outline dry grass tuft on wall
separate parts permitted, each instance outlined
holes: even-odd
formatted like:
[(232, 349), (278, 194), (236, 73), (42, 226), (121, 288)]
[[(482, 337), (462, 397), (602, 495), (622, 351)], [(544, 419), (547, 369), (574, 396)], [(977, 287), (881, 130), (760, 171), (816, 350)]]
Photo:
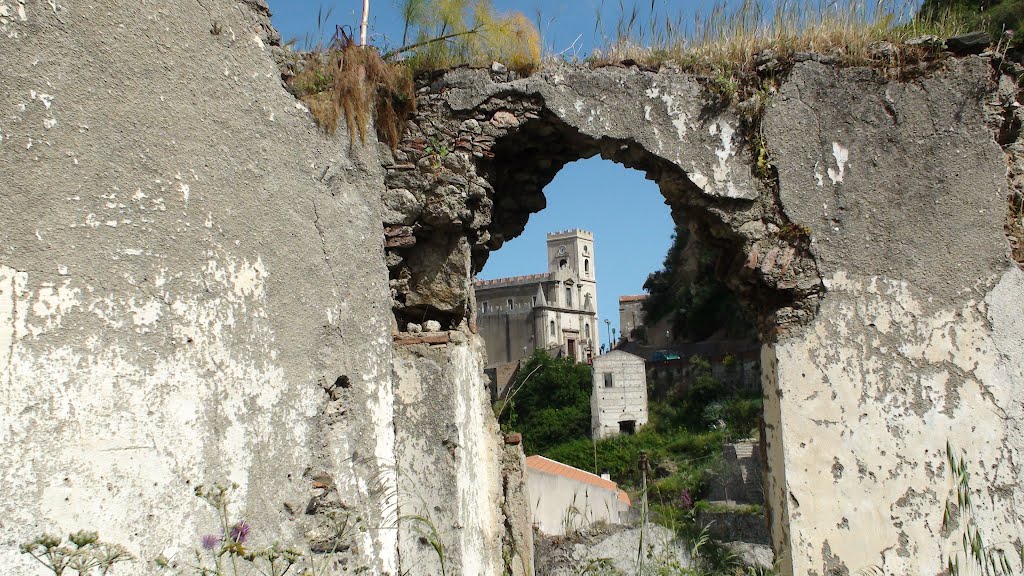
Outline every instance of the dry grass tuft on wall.
[(900, 66), (930, 57), (940, 46), (943, 39), (968, 31), (971, 27), (959, 11), (935, 11), (926, 19), (917, 16), (917, 3), (904, 0), (744, 0), (737, 5), (719, 1), (710, 10), (697, 12), (692, 23), (683, 21), (681, 16), (659, 11), (653, 3), (646, 13), (634, 6), (620, 11), (613, 38), (606, 39), (606, 47), (595, 52), (591, 59), (597, 65), (631, 60), (654, 67), (670, 61), (700, 73), (725, 74), (752, 72), (762, 65), (765, 55), (784, 63), (800, 52), (827, 55), (831, 61), (844, 65), (870, 65), (882, 63), (889, 66)]
[(404, 18), (404, 30), (401, 47), (387, 53), (384, 58), (401, 58), (417, 73), (448, 69), (459, 66), (485, 67), (498, 61), (522, 76), (527, 76), (539, 68), (541, 61), (541, 45), (540, 36), (534, 24), (520, 12), (497, 14), (489, 0), (402, 0), (399, 5)]
[(405, 119), (415, 110), (415, 102), (412, 75), (408, 67), (402, 63), (385, 62), (375, 48), (358, 46), (349, 35), (340, 30), (329, 47), (321, 51), (304, 54), (301, 71), (287, 81), (292, 92), (309, 107), (311, 113), (320, 125), (329, 133), (335, 132), (340, 118), (344, 118), (352, 143), (358, 137), (364, 143), (372, 116), (378, 139), (395, 148), (400, 140)]
[[(593, 67), (632, 62), (654, 68), (673, 62), (682, 69), (703, 76), (725, 101), (753, 103), (755, 109), (775, 76), (804, 54), (821, 54), (821, 60), (840, 65), (870, 66), (899, 73), (941, 57), (943, 40), (978, 27), (978, 14), (940, 6), (946, 0), (933, 0), (927, 14), (918, 13), (919, 2), (912, 0), (743, 0), (737, 3), (718, 0), (688, 23), (660, 3), (635, 0), (629, 9), (623, 0), (613, 34), (587, 59)], [(488, 0), (400, 0), (399, 7), (404, 19), (402, 46), (381, 54), (376, 48), (357, 46), (340, 26), (329, 46), (317, 45), (299, 56), (302, 65), (286, 81), (291, 91), (308, 106), (319, 125), (333, 133), (343, 117), (354, 143), (356, 135), (364, 142), (372, 114), (378, 138), (395, 148), (402, 136), (406, 118), (415, 110), (414, 76), (461, 66), (484, 67), (498, 61), (520, 76), (527, 76), (542, 67), (541, 41), (536, 26), (520, 13), (498, 14)], [(598, 9), (595, 34), (605, 28)], [(331, 15), (318, 15), (318, 29)], [(997, 40), (1008, 43), (1013, 33)]]
[[(291, 92), (306, 104), (319, 125), (329, 133), (334, 133), (343, 117), (353, 143), (357, 135), (364, 143), (371, 117), (379, 139), (395, 149), (403, 136), (405, 120), (415, 111), (415, 92), (413, 78), (417, 74), (466, 65), (484, 67), (498, 61), (523, 77), (530, 74), (540, 67), (541, 55), (539, 34), (533, 24), (521, 13), (498, 15), (487, 0), (404, 0), (401, 6), (405, 19), (403, 46), (382, 54), (372, 46), (358, 46), (342, 27), (337, 27), (334, 38), (329, 45), (313, 44), (307, 52), (300, 54), (295, 74), (284, 77)], [(317, 27), (319, 33), (330, 14), (329, 10), (318, 15)]]

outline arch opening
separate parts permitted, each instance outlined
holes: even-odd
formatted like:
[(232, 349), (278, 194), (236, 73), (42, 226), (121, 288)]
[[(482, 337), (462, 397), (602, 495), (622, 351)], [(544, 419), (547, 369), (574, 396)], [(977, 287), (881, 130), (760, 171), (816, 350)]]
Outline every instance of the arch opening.
[[(488, 242), (473, 252), (474, 271), (480, 270), (491, 252), (522, 233), (530, 216), (548, 205), (543, 189), (567, 163), (596, 156), (642, 172), (657, 185), (676, 224), (688, 229), (693, 238), (713, 254), (715, 274), (754, 312), (757, 327), (763, 339), (770, 340), (780, 326), (807, 321), (813, 314), (819, 290), (817, 272), (804, 238), (794, 234), (775, 202), (771, 189), (754, 200), (710, 197), (683, 170), (632, 140), (588, 136), (563, 122), (553, 112), (547, 111), (525, 123), (515, 132), (496, 142), (492, 156), (480, 161), (480, 172), (494, 188), (494, 207)], [(773, 270), (771, 265), (751, 266), (751, 243), (756, 253), (764, 243), (766, 252), (783, 253), (782, 266)], [(754, 239), (739, 230), (763, 223), (764, 236)], [(802, 257), (807, 261), (799, 263), (800, 272), (807, 278), (796, 279), (792, 263)], [(623, 200), (628, 202), (629, 192), (623, 191)], [(810, 290), (800, 290), (799, 285), (810, 286)], [(772, 230), (783, 233), (773, 238)]]

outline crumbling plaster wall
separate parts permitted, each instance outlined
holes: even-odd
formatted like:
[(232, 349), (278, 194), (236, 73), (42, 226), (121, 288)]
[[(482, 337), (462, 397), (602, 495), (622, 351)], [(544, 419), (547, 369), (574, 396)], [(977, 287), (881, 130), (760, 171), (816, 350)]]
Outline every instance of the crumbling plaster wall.
[[(138, 559), (151, 560), (159, 554), (188, 562), (201, 534), (218, 531), (211, 509), (192, 494), (199, 483), (237, 482), (232, 512), (251, 523), (256, 544), (308, 538), (323, 545), (319, 511), (334, 509), (361, 517), (365, 529), (346, 542), (349, 569), (396, 574), (398, 566), (394, 495), (395, 469), (390, 301), (381, 243), (379, 202), (383, 178), (376, 145), (349, 148), (347, 136), (326, 137), (282, 86), (271, 52), (274, 36), (263, 1), (144, 2), (2, 2), (0, 14), (0, 384), (0, 564), (7, 573), (31, 574), (40, 569), (17, 546), (39, 534), (98, 528), (103, 540), (125, 544)], [(152, 574), (155, 568), (139, 561), (117, 573)]]
[[(232, 516), (250, 522), (256, 546), (282, 540), (322, 551), (340, 549), (343, 572), (430, 574), (437, 558), (418, 536), (437, 529), (449, 574), (501, 574), (505, 528), (502, 454), (482, 372), (482, 344), (455, 330), (434, 348), (397, 345), (381, 228), (384, 169), (392, 153), (375, 142), (350, 144), (347, 134), (325, 135), (281, 83), (280, 63), (286, 61), (263, 0), (115, 3), (97, 9), (78, 3), (23, 3), (0, 2), (0, 63), (6, 78), (0, 101), (0, 242), (0, 512), (0, 563), (27, 575), (33, 568), (17, 546), (44, 532), (99, 529), (104, 541), (126, 545), (138, 560), (125, 573), (150, 575), (157, 555), (188, 563), (202, 533), (219, 532), (211, 509), (192, 494), (196, 485), (234, 482)], [(329, 534), (332, 514), (356, 522), (341, 541)], [(469, 259), (452, 280), (461, 283), (469, 273)]]
[(992, 64), (980, 58), (948, 61), (941, 70), (910, 82), (890, 81), (869, 70), (842, 70), (809, 63), (796, 67), (768, 111), (763, 129), (778, 162), (780, 198), (789, 217), (813, 230), (813, 247), (828, 292), (812, 324), (787, 331), (763, 353), (772, 474), (773, 528), (787, 570), (799, 574), (853, 574), (876, 567), (886, 574), (938, 574), (960, 549), (964, 518), (944, 531), (943, 514), (948, 497), (956, 499), (945, 446), (967, 461), (976, 508), (974, 517), (988, 543), (1004, 545), (1012, 558), (1021, 544), (1024, 494), (1021, 490), (1021, 393), (1024, 388), (1024, 272), (1010, 260), (1002, 226), (1008, 197), (1007, 158), (994, 137), (987, 112), (996, 99)]
[[(488, 252), (521, 232), (529, 214), (545, 207), (541, 189), (566, 162), (596, 154), (645, 171), (658, 184), (677, 220), (685, 217), (700, 239), (720, 251), (719, 273), (755, 308), (766, 343), (763, 355), (769, 504), (775, 548), (786, 574), (850, 574), (874, 568), (888, 574), (939, 573), (959, 544), (967, 513), (943, 529), (943, 511), (954, 481), (945, 463), (947, 440), (974, 473), (975, 522), (991, 542), (1020, 544), (1020, 404), (1014, 400), (1022, 383), (1020, 268), (1011, 260), (1002, 226), (1007, 213), (1007, 161), (1020, 162), (997, 144), (1002, 115), (1019, 107), (1017, 81), (997, 96), (991, 59), (946, 59), (911, 79), (890, 80), (885, 70), (840, 68), (805, 58), (785, 75), (760, 123), (744, 124), (740, 114), (696, 78), (671, 69), (549, 67), (524, 80), (500, 70), (451, 72), (420, 91), (420, 111), (388, 172), (386, 199), (402, 197), (385, 216), (388, 262), (399, 325), (417, 315), (473, 325), (470, 279), (445, 276), (443, 289), (434, 289), (426, 261), (451, 270), (482, 267)], [(755, 167), (750, 129), (760, 127), (772, 167)]]
[(505, 527), (500, 505), (504, 498), (502, 483), (502, 445), (490, 406), (490, 396), (483, 373), (484, 348), (481, 338), (452, 330), (434, 343), (424, 342), (402, 345), (395, 352), (397, 445), (399, 462), (398, 497), (401, 508), (403, 530), (400, 543), (401, 562), (418, 574), (504, 574), (502, 550)]

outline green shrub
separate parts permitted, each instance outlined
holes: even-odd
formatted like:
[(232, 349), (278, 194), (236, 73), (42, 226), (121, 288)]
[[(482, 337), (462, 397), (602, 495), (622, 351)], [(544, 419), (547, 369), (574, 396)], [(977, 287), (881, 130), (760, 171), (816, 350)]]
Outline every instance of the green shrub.
[(725, 401), (720, 404), (722, 408), (721, 417), (726, 426), (727, 434), (730, 439), (737, 439), (750, 437), (758, 427), (758, 422), (763, 412), (763, 402), (761, 398), (738, 398)]
[(505, 397), (499, 400), (497, 408), (499, 421), (504, 431), (517, 431), (523, 433), (524, 450), (529, 454), (543, 453), (556, 445), (588, 437), (590, 433), (590, 403), (592, 380), (590, 367), (567, 358), (554, 358), (539, 349), (520, 369), (516, 378)]
[[(721, 431), (696, 432), (680, 429), (666, 434), (646, 426), (635, 435), (622, 435), (601, 440), (596, 443), (597, 473), (607, 471), (613, 480), (628, 489), (639, 489), (641, 484), (640, 474), (637, 467), (640, 451), (646, 452), (653, 468), (652, 475), (649, 479), (652, 489), (660, 493), (678, 489), (688, 489), (695, 493), (703, 493), (702, 473), (704, 469), (711, 467), (719, 457), (725, 434)], [(541, 455), (584, 470), (595, 471), (595, 445), (588, 439), (581, 439), (553, 446)], [(677, 478), (660, 488), (655, 488), (656, 484), (670, 478)]]

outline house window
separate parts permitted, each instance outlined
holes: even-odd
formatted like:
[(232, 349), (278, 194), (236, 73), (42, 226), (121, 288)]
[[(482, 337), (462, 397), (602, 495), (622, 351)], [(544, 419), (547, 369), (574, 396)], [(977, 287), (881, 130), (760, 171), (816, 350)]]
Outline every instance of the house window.
[(589, 259), (585, 259), (584, 262), (584, 272), (589, 273), (590, 269), (589, 263)]
[(482, 303), (481, 308), (483, 313), (488, 313), (489, 309), (489, 303), (485, 301), (485, 302)]
[(613, 374), (609, 372), (603, 373), (604, 385), (605, 388), (609, 388), (613, 387)]
[(549, 325), (549, 331), (551, 336), (555, 336), (556, 332), (555, 322), (552, 320)]
[(513, 308), (513, 300), (511, 299), (507, 299), (507, 305), (509, 310), (512, 310)]
[(572, 303), (572, 291), (571, 287), (567, 287), (565, 290), (566, 298), (566, 306), (570, 308), (573, 304)]

